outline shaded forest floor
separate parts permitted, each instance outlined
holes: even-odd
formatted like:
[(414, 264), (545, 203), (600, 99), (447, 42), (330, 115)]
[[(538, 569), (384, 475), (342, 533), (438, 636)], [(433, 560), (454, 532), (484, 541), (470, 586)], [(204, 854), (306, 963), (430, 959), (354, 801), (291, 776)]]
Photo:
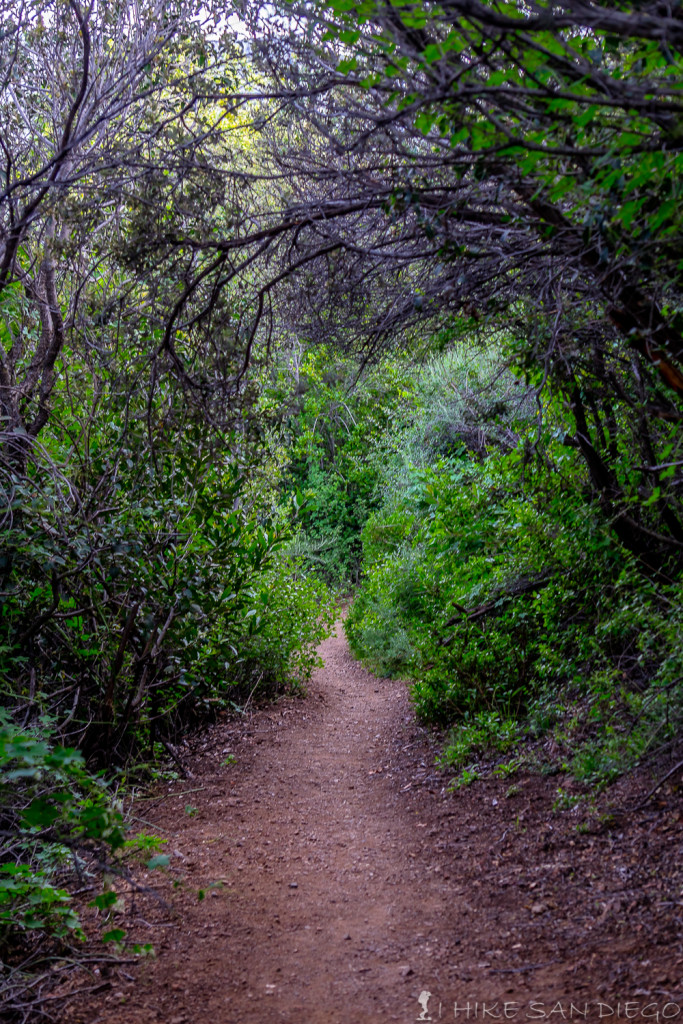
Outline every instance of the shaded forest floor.
[[(421, 1012), (420, 993), (431, 992), (426, 1019), (453, 1019), (457, 1000), (459, 1021), (501, 1018), (507, 1001), (507, 1019), (582, 1019), (587, 1004), (589, 1020), (645, 1019), (658, 1011), (673, 1019), (683, 1000), (681, 793), (668, 783), (643, 809), (606, 823), (597, 816), (577, 830), (577, 813), (552, 811), (559, 779), (519, 775), (448, 794), (445, 777), (434, 768), (436, 739), (416, 724), (403, 684), (373, 677), (351, 658), (341, 628), (320, 649), (326, 666), (315, 674), (307, 700), (288, 699), (256, 711), (248, 722), (222, 724), (204, 736), (189, 761), (193, 778), (166, 785), (135, 807), (135, 831), (158, 832), (172, 861), (167, 873), (140, 871), (139, 880), (154, 887), (166, 902), (122, 892), (125, 911), (118, 920), (134, 942), (153, 942), (157, 956), (136, 966), (125, 964), (95, 978), (96, 991), (68, 1007), (69, 1024), (215, 1024), (289, 1022), (357, 1024), (373, 1021), (414, 1021)], [(653, 783), (650, 777), (621, 783), (608, 798), (633, 807)]]

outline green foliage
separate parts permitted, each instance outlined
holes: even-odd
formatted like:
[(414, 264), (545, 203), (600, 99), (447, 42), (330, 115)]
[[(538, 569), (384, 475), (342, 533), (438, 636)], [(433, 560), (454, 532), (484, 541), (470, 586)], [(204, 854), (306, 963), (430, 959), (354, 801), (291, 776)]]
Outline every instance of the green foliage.
[(70, 933), (80, 938), (84, 938), (79, 919), (72, 909), (72, 899), (66, 890), (59, 888), (48, 882), (44, 871), (35, 871), (25, 864), (1, 864), (0, 869), (0, 949), (6, 946), (8, 940), (15, 931), (44, 930), (61, 939)]
[[(365, 77), (367, 85), (383, 82), (392, 100), (424, 140), (448, 139), (454, 162), (461, 158), (484, 180), (496, 166), (513, 165), (518, 176), (533, 182), (533, 191), (562, 208), (564, 217), (583, 228), (584, 236), (599, 247), (601, 265), (620, 256), (632, 272), (640, 252), (652, 261), (652, 242), (658, 243), (657, 261), (667, 264), (669, 284), (680, 281), (680, 265), (670, 242), (681, 230), (680, 203), (677, 199), (683, 159), (679, 151), (680, 119), (657, 116), (680, 89), (681, 53), (673, 39), (663, 46), (638, 23), (638, 5), (623, 5), (632, 24), (596, 25), (595, 19), (577, 11), (574, 18), (555, 20), (552, 8), (544, 18), (528, 20), (517, 6), (482, 3), (453, 19), (438, 7), (415, 14), (414, 4), (373, 0), (351, 3), (322, 0), (328, 39), (336, 39), (356, 49), (356, 55), (338, 64), (340, 74)], [(450, 90), (439, 84), (453, 76), (454, 67), (460, 69)], [(414, 28), (421, 28), (425, 47), (415, 44)], [(403, 81), (403, 91), (389, 92), (394, 78)], [(524, 104), (509, 102), (514, 95), (524, 95)], [(649, 104), (633, 102), (636, 95), (649, 98)], [(349, 36), (349, 27), (366, 26)]]
[[(443, 762), (457, 768), (498, 759), (520, 744), (553, 729), (561, 765), (591, 785), (602, 785), (676, 734), (682, 715), (680, 672), (682, 660), (681, 583), (653, 581), (610, 531), (598, 509), (586, 505), (581, 461), (573, 447), (563, 444), (562, 410), (548, 407), (543, 434), (523, 418), (488, 429), (482, 420), (481, 445), (410, 467), (398, 456), (384, 472), (392, 486), (364, 529), (365, 577), (345, 624), (352, 650), (378, 671), (410, 678), (417, 713), (426, 721), (453, 727)], [(419, 446), (412, 423), (404, 446), (413, 452)], [(419, 436), (425, 436), (425, 423), (419, 422)]]
[(283, 483), (283, 501), (292, 503), (296, 533), (288, 551), (332, 586), (342, 590), (358, 580), (361, 555), (360, 535), (369, 514), (378, 505), (376, 465), (390, 445), (394, 423), (410, 409), (413, 386), (408, 362), (393, 357), (359, 376), (357, 362), (322, 347), (299, 355), (299, 359), (274, 369), (264, 402), (281, 418), (280, 443), (286, 451), (287, 470)]
[[(0, 945), (41, 930), (60, 940), (81, 932), (62, 881), (70, 858), (87, 872), (89, 856), (143, 855), (150, 870), (170, 864), (155, 836), (129, 840), (100, 772), (175, 758), (173, 742), (220, 711), (244, 708), (258, 693), (304, 688), (334, 614), (327, 586), (343, 590), (363, 579), (346, 626), (352, 649), (379, 672), (409, 677), (419, 716), (452, 730), (443, 759), (467, 786), (490, 769), (504, 777), (518, 768), (517, 745), (552, 737), (556, 764), (590, 786), (601, 786), (675, 737), (682, 715), (680, 414), (681, 234), (680, 54), (657, 14), (629, 19), (598, 3), (592, 16), (481, 2), (459, 16), (401, 0), (320, 0), (305, 11), (325, 26), (297, 36), (296, 100), (309, 82), (304, 39), (330, 49), (317, 63), (374, 90), (362, 147), (353, 132), (367, 112), (344, 104), (357, 90), (340, 88), (337, 125), (304, 149), (308, 178), (295, 179), (297, 126), (265, 100), (216, 113), (214, 99), (238, 84), (224, 32), (180, 19), (178, 44), (129, 61), (127, 24), (105, 5), (91, 9), (93, 75), (108, 77), (97, 53), (122, 58), (134, 72), (111, 95), (135, 96), (140, 118), (82, 108), (76, 121), (103, 116), (91, 146), (63, 145), (40, 171), (50, 138), (40, 126), (67, 96), (50, 54), (74, 51), (69, 22), (17, 28), (37, 63), (13, 62), (12, 73), (32, 117), (7, 121), (20, 161), (12, 209), (0, 321), (3, 372), (0, 471), (0, 690), (10, 714), (0, 722), (0, 821), (8, 858), (0, 868)], [(392, 329), (414, 338), (423, 312), (442, 328), (425, 346), (442, 357), (416, 365), (402, 353), (367, 367)], [(341, 337), (340, 323), (367, 343), (364, 362), (296, 341), (302, 319), (316, 338)], [(489, 347), (468, 360), (452, 338), (483, 318)], [(300, 292), (320, 274), (330, 302), (321, 309), (314, 287), (290, 324), (286, 279)], [(119, 945), (126, 931), (109, 927), (118, 897), (107, 890), (92, 901), (108, 922), (104, 940)], [(353, 224), (337, 201), (358, 194)], [(125, 177), (145, 149), (146, 174)], [(340, 186), (327, 176), (327, 140)], [(58, 174), (68, 152), (76, 159), (71, 175)], [(527, 385), (504, 367), (501, 345)], [(348, 282), (348, 316), (335, 316)], [(266, 318), (268, 366), (259, 363)]]
[[(178, 414), (177, 430), (162, 432), (151, 443), (133, 415), (137, 401), (127, 395), (125, 411), (117, 409), (117, 392), (112, 390), (111, 401), (78, 454), (78, 473), (71, 482), (36, 461), (32, 477), (22, 482), (6, 474), (4, 492), (5, 514), (13, 516), (13, 528), (6, 531), (2, 558), (3, 586), (0, 601), (0, 643), (3, 649), (0, 682), (10, 702), (28, 703), (30, 716), (49, 706), (56, 720), (68, 719), (65, 735), (94, 763), (122, 762), (174, 737), (189, 726), (259, 687), (274, 690), (305, 682), (315, 662), (315, 649), (330, 622), (330, 608), (323, 585), (302, 573), (297, 562), (281, 552), (287, 535), (274, 510), (265, 509), (252, 490), (250, 461), (236, 461), (229, 448), (235, 438), (218, 447), (202, 425)], [(73, 460), (71, 429), (64, 424), (47, 435), (44, 443), (53, 464)], [(57, 690), (62, 697), (54, 704), (51, 694)]]
[[(682, 537), (680, 400), (683, 395), (681, 313), (681, 123), (671, 109), (672, 98), (681, 95), (682, 40), (666, 34), (666, 13), (653, 8), (644, 22), (639, 4), (577, 6), (532, 8), (484, 2), (454, 11), (384, 0), (337, 3), (321, 0), (311, 6), (310, 19), (324, 26), (322, 41), (345, 58), (339, 66), (355, 85), (366, 87), (370, 114), (362, 151), (391, 153), (391, 172), (379, 180), (381, 161), (376, 160), (371, 181), (386, 199), (386, 247), (395, 225), (396, 252), (418, 224), (424, 250), (439, 256), (415, 295), (414, 309), (433, 321), (456, 308), (471, 315), (473, 329), (516, 335), (507, 354), (538, 390), (540, 422), (547, 393), (568, 403), (564, 426), (585, 464), (586, 498), (598, 503), (623, 548), (635, 555), (648, 572), (679, 575)], [(400, 145), (385, 125), (401, 125)], [(427, 176), (418, 170), (426, 159), (432, 169)], [(538, 453), (540, 440), (528, 440)]]
[(105, 785), (87, 770), (82, 756), (78, 751), (53, 744), (46, 722), (31, 731), (23, 730), (4, 715), (0, 720), (0, 828), (5, 838), (4, 849), (5, 862), (0, 865), (0, 949), (5, 949), (18, 933), (45, 931), (59, 939), (71, 934), (82, 939), (83, 934), (69, 894), (55, 881), (60, 874), (65, 877), (69, 859), (85, 848), (108, 850), (111, 854), (123, 847), (122, 819)]
[[(249, 431), (217, 436), (183, 400), (161, 385), (151, 398), (130, 388), (130, 379), (102, 366), (98, 415), (93, 419), (87, 373), (54, 393), (54, 415), (22, 476), (7, 462), (0, 462), (0, 511), (5, 525), (0, 564), (0, 687), (8, 714), (0, 725), (0, 829), (8, 839), (0, 880), (0, 944), (5, 951), (22, 944), (83, 937), (67, 891), (75, 868), (95, 886), (99, 861), (123, 869), (122, 857), (143, 855), (149, 869), (169, 866), (156, 837), (123, 838), (124, 823), (101, 772), (121, 771), (120, 779), (154, 777), (158, 761), (175, 755), (172, 744), (192, 729), (263, 694), (304, 687), (318, 660), (317, 649), (335, 615), (326, 586), (284, 550), (290, 536), (286, 512), (267, 503), (258, 475), (266, 467), (271, 488), (278, 485), (277, 468), (268, 467)], [(119, 945), (126, 931), (111, 926), (110, 892), (95, 899), (107, 929), (104, 940)]]
[[(153, 870), (159, 868), (167, 868), (170, 862), (170, 856), (163, 854), (159, 855), (156, 855), (147, 861), (147, 866), (148, 870)], [(196, 809), (192, 809), (196, 812)]]
[[(496, 753), (505, 754), (515, 746), (520, 736), (519, 724), (514, 718), (502, 719), (497, 712), (480, 712), (464, 716), (463, 722), (453, 729), (443, 756), (444, 763), (451, 767), (460, 767), (472, 760), (472, 754)], [(511, 762), (498, 767), (495, 774), (502, 776), (511, 775), (519, 763)]]

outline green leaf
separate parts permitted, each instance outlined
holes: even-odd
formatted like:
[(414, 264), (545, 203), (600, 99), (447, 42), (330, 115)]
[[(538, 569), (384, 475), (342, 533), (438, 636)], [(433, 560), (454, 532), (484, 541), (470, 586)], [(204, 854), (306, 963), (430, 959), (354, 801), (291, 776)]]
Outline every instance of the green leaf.
[(170, 863), (170, 855), (160, 854), (151, 858), (147, 863), (147, 868), (151, 870), (168, 867)]
[(28, 825), (41, 828), (51, 826), (60, 815), (60, 811), (51, 803), (45, 798), (35, 798), (22, 814), (22, 818)]
[(356, 69), (357, 67), (357, 60), (354, 56), (354, 58), (348, 59), (343, 60), (338, 64), (336, 69), (338, 73), (342, 74), (346, 74)]
[(117, 901), (118, 897), (116, 893), (110, 890), (99, 895), (88, 904), (101, 910), (106, 910), (112, 907)]

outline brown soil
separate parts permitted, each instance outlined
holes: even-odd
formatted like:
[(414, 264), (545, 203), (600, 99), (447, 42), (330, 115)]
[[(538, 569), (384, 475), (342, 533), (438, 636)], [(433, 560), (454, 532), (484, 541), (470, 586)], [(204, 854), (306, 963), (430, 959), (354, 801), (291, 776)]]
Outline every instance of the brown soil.
[[(70, 1008), (68, 1020), (85, 1024), (229, 1024), (234, 1022), (324, 1024), (417, 1020), (420, 993), (430, 992), (429, 1017), (454, 1020), (454, 1003), (471, 1010), (458, 1012), (457, 1021), (504, 1018), (511, 1019), (586, 1019), (637, 1020), (682, 1005), (680, 800), (671, 788), (634, 815), (577, 832), (580, 816), (552, 811), (558, 779), (532, 776), (498, 780), (449, 794), (444, 776), (434, 767), (435, 739), (416, 724), (403, 684), (373, 677), (353, 660), (340, 630), (321, 649), (326, 666), (315, 674), (307, 700), (289, 699), (255, 712), (247, 725), (220, 725), (206, 736), (191, 765), (193, 776), (136, 805), (134, 828), (166, 837), (170, 872), (142, 872), (139, 881), (156, 887), (167, 903), (124, 894), (125, 914), (119, 921), (135, 942), (153, 942), (157, 959), (100, 973), (98, 991)], [(633, 792), (622, 790), (619, 800), (633, 800)], [(231, 752), (237, 763), (222, 765)]]

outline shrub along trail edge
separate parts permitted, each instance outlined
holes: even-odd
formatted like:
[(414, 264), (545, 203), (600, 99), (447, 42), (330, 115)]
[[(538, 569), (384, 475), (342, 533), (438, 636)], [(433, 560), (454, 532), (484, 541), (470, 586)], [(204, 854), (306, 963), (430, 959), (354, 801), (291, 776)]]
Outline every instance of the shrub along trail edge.
[[(158, 957), (131, 969), (129, 964), (105, 974), (98, 992), (69, 1006), (67, 1020), (87, 1024), (216, 1024), (290, 1022), (355, 1024), (396, 1020), (433, 1019), (462, 1021), (579, 1019), (588, 1005), (588, 1020), (644, 1019), (658, 1011), (673, 1018), (682, 1002), (680, 803), (673, 790), (616, 827), (578, 831), (576, 814), (551, 811), (559, 779), (525, 776), (489, 782), (450, 795), (434, 764), (435, 740), (415, 723), (403, 684), (374, 677), (353, 660), (340, 628), (321, 648), (326, 666), (315, 674), (307, 700), (286, 700), (255, 712), (247, 726), (220, 725), (205, 736), (192, 764), (193, 779), (174, 783), (136, 808), (136, 827), (168, 838), (169, 872), (147, 874), (168, 904), (123, 893), (127, 911), (117, 920), (135, 942), (153, 942)], [(633, 780), (616, 794), (625, 801), (635, 797)], [(646, 793), (649, 777), (636, 787)], [(222, 764), (232, 752), (237, 763)]]

